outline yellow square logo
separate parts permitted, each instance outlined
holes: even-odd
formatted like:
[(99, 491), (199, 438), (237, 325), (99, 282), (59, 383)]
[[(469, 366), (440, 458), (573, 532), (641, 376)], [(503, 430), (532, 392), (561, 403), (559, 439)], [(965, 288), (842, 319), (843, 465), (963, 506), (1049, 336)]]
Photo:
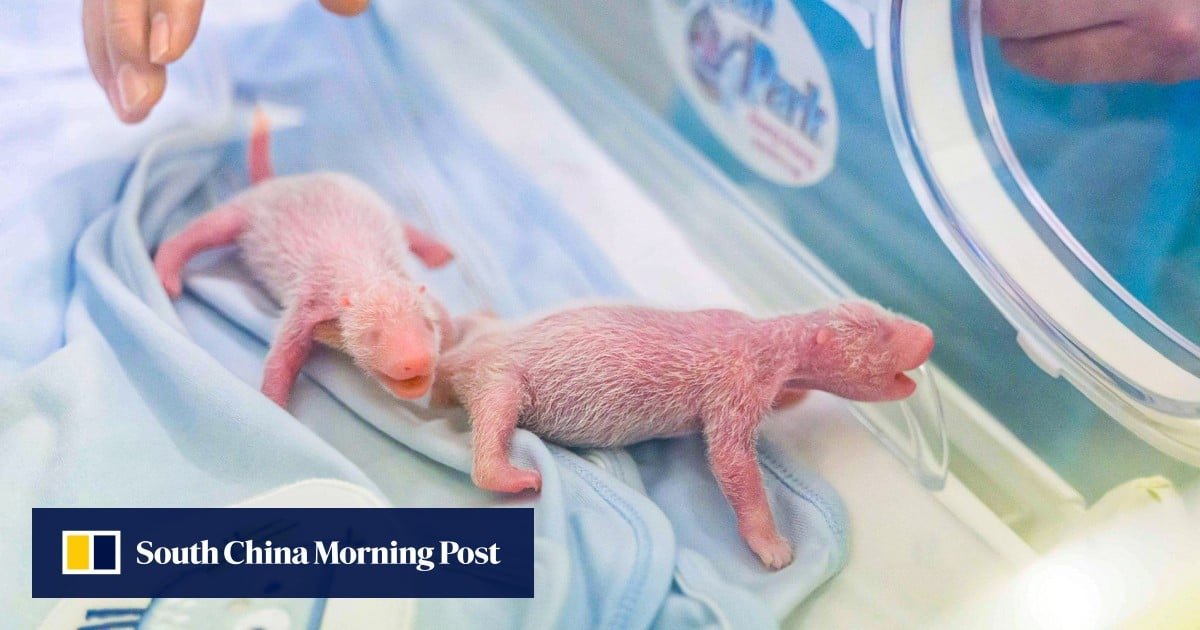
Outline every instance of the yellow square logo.
[(62, 532), (62, 574), (67, 575), (81, 574), (88, 575), (120, 574), (120, 532), (115, 530), (95, 531), (81, 531), (71, 530)]

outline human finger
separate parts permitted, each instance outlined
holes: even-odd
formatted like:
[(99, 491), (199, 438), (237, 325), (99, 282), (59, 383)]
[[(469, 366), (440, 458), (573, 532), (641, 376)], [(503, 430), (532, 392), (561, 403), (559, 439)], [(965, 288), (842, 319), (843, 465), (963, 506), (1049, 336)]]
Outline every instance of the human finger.
[(1006, 59), (1015, 66), (1031, 74), (1061, 83), (1089, 83), (1152, 80), (1162, 71), (1161, 59), (1150, 49), (1139, 41), (1133, 28), (1124, 24), (1111, 24), (1102, 26), (1032, 39), (1010, 39), (1001, 41), (1001, 49)]
[(165, 68), (149, 61), (147, 4), (145, 0), (104, 0), (104, 11), (106, 44), (110, 66), (114, 74), (115, 89), (118, 99), (117, 114), (122, 121), (129, 123), (137, 122), (145, 118), (161, 97), (165, 86)]
[(353, 16), (362, 13), (368, 6), (370, 0), (320, 0), (323, 7), (333, 13), (344, 16)]
[(113, 73), (109, 59), (106, 44), (103, 0), (83, 0), (82, 9), (82, 18), (85, 49), (91, 71), (96, 81), (104, 91), (114, 111), (119, 107), (113, 84)]
[(1003, 38), (1033, 38), (1085, 29), (1123, 20), (1139, 11), (1139, 3), (1120, 0), (984, 0), (982, 7), (982, 20), (985, 31), (992, 35)]
[(149, 17), (148, 58), (151, 63), (162, 65), (172, 63), (180, 58), (192, 44), (198, 31), (204, 6), (204, 0), (150, 0), (148, 13)]

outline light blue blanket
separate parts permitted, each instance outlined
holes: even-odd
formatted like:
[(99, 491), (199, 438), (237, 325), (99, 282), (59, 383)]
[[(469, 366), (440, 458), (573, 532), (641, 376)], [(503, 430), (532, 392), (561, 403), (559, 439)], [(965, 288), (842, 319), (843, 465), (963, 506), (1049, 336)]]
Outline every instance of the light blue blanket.
[[(512, 498), (481, 492), (469, 483), (469, 431), (463, 413), (436, 414), (392, 399), (339, 355), (318, 349), (297, 386), (290, 415), (257, 393), (261, 364), (278, 313), (230, 250), (203, 255), (188, 268), (185, 297), (173, 305), (157, 283), (148, 254), (165, 235), (245, 186), (245, 102), (268, 101), (303, 111), (303, 125), (276, 130), (273, 159), (280, 174), (332, 169), (354, 173), (378, 189), (408, 220), (444, 235), (460, 256), (448, 269), (424, 275), (454, 313), (487, 306), (510, 316), (593, 295), (634, 298), (578, 226), (479, 137), (434, 90), (418, 60), (408, 57), (398, 39), (406, 25), (390, 23), (386, 9), (356, 20), (341, 21), (306, 3), (281, 24), (206, 30), (189, 60), (171, 70), (172, 112), (156, 114), (162, 132), (127, 131), (146, 140), (137, 161), (115, 149), (65, 170), (46, 168), (30, 176), (53, 178), (0, 209), (0, 243), (6, 263), (0, 273), (0, 339), (0, 558), (8, 569), (0, 575), (0, 626), (30, 627), (55, 603), (30, 599), (29, 509), (35, 506), (197, 506), (230, 504), (283, 484), (316, 477), (341, 479), (365, 486), (396, 506), (531, 505), (536, 508), (536, 597), (532, 600), (430, 600), (419, 603), (417, 624), (430, 627), (760, 627), (772, 625), (841, 568), (846, 552), (845, 520), (838, 499), (820, 480), (763, 446), (763, 464), (780, 527), (796, 547), (796, 563), (778, 573), (765, 572), (738, 537), (734, 518), (706, 467), (699, 438), (656, 441), (625, 450), (575, 451), (555, 446), (521, 430), (514, 440), (514, 460), (541, 469), (545, 486), (538, 497)], [(88, 80), (81, 65), (70, 75), (0, 76), (0, 100)], [(5, 146), (33, 143), (39, 129), (0, 130)], [(64, 104), (44, 120), (44, 134), (72, 121)]]

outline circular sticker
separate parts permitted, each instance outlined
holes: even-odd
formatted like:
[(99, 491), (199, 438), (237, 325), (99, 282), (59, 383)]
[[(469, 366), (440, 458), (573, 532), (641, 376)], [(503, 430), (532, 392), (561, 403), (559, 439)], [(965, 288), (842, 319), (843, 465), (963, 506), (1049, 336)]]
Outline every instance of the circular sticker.
[(747, 166), (776, 183), (794, 186), (813, 185), (825, 177), (833, 167), (839, 137), (836, 105), (829, 73), (812, 36), (789, 0), (653, 0), (653, 8), (659, 41), (690, 103), (713, 132)]

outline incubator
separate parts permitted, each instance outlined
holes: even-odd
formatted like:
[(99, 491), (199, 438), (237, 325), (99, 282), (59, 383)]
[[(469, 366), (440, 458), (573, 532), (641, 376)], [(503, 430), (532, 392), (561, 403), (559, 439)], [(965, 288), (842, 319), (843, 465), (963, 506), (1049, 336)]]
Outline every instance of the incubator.
[[(1200, 85), (1055, 87), (1010, 69), (981, 31), (979, 2), (713, 1), (651, 0), (614, 3), (538, 3), (555, 28), (530, 27), (496, 4), (475, 4), (576, 115), (631, 160), (647, 160), (626, 147), (625, 127), (611, 124), (580, 85), (607, 72), (718, 167), (748, 205), (770, 218), (769, 235), (805, 246), (855, 291), (928, 321), (940, 335), (936, 371), (921, 399), (898, 411), (908, 426), (864, 417), (870, 429), (925, 482), (935, 481), (949, 451), (949, 470), (1009, 526), (1028, 538), (1078, 506), (1125, 480), (1159, 471), (1182, 484), (1194, 479), (1200, 436), (1200, 333), (1195, 315), (1200, 274), (1200, 114), (1195, 110)], [(813, 280), (793, 273), (789, 282), (749, 263), (739, 277), (771, 305), (786, 304), (793, 287)], [(683, 225), (712, 221), (695, 205), (673, 209)], [(588, 60), (563, 50), (573, 46), (590, 52)], [(700, 249), (719, 252), (711, 234)], [(740, 247), (762, 252), (768, 245), (746, 243)], [(1114, 419), (1129, 431), (1112, 430)]]
[[(1087, 509), (1153, 490), (1164, 476), (1183, 488), (1195, 481), (1200, 455), (1200, 167), (1200, 84), (1062, 86), (1039, 80), (1007, 66), (996, 42), (982, 33), (979, 1), (882, 0), (654, 0), (602, 3), (466, 1), (590, 134), (655, 198), (701, 254), (747, 302), (769, 312), (855, 293), (929, 322), (940, 337), (919, 397), (890, 409), (860, 408), (854, 412), (863, 425), (985, 545), (1019, 564), (1067, 536)], [(847, 620), (824, 613), (819, 595), (805, 621)], [(839, 597), (836, 582), (823, 597)]]
[[(603, 8), (546, 2), (542, 9), (644, 104), (711, 160), (774, 224), (770, 229), (802, 244), (857, 292), (931, 322), (941, 334), (936, 362), (953, 381), (1090, 499), (1138, 471), (1166, 465), (1186, 481), (1193, 468), (1168, 464), (1137, 441), (1195, 466), (1200, 363), (1195, 312), (1197, 148), (1196, 86), (1054, 86), (1009, 68), (980, 29), (979, 2), (830, 2), (656, 2), (606, 4)], [(506, 10), (484, 10), (555, 86), (589, 71), (573, 67), (549, 47), (569, 44), (507, 24)], [(1145, 459), (1118, 471), (1101, 455), (1107, 447)], [(911, 463), (922, 471), (937, 465), (914, 450)], [(1136, 438), (1108, 428), (1109, 417), (1124, 425)], [(965, 416), (952, 399), (944, 415)], [(581, 96), (559, 93), (569, 108)], [(935, 417), (935, 406), (914, 413)]]
[[(541, 469), (547, 482), (537, 502), (536, 598), (532, 602), (300, 600), (37, 602), (6, 594), (15, 622), (77, 625), (106, 610), (142, 627), (353, 627), (382, 620), (402, 626), (655, 627), (1094, 627), (1130, 621), (1152, 627), (1200, 618), (1196, 502), (1185, 497), (1200, 460), (1200, 120), (1200, 84), (1065, 87), (1044, 83), (1009, 68), (980, 28), (979, 0), (485, 0), (373, 2), (369, 16), (331, 23), (318, 8), (281, 0), (253, 5), (254, 23), (223, 22), (235, 7), (210, 3), (211, 32), (173, 72), (167, 99), (136, 137), (124, 132), (121, 153), (67, 125), (61, 136), (105, 156), (53, 186), (26, 209), (81, 207), (76, 225), (47, 232), (69, 255), (41, 253), (48, 267), (74, 279), (57, 299), (67, 313), (51, 327), (22, 303), (11, 321), (34, 321), (42, 342), (11, 363), (28, 369), (5, 400), (8, 497), (15, 506), (203, 503), (222, 505), (511, 505), (508, 499), (482, 496), (469, 482), (469, 435), (463, 418), (404, 408), (371, 389), (347, 361), (319, 352), (296, 388), (295, 421), (262, 400), (255, 389), (276, 313), (230, 255), (207, 257), (189, 272), (185, 298), (173, 306), (162, 294), (145, 254), (158, 239), (246, 184), (242, 144), (252, 104), (263, 106), (276, 126), (277, 172), (345, 169), (373, 185), (416, 225), (449, 236), (459, 258), (452, 269), (425, 278), (454, 313), (487, 307), (507, 317), (587, 297), (636, 299), (678, 309), (722, 305), (768, 316), (861, 295), (931, 325), (938, 345), (913, 397), (896, 404), (851, 404), (820, 393), (764, 424), (761, 457), (776, 514), (797, 547), (797, 563), (766, 574), (741, 546), (695, 440), (658, 441), (624, 450), (569, 451), (520, 433), (513, 451)], [(24, 559), (29, 519), (18, 509), (1, 526), (14, 533), (5, 554)], [(109, 375), (103, 392), (60, 389), (95, 372)], [(24, 593), (28, 570), (0, 578), (5, 593)], [(86, 201), (117, 198), (103, 213)]]

